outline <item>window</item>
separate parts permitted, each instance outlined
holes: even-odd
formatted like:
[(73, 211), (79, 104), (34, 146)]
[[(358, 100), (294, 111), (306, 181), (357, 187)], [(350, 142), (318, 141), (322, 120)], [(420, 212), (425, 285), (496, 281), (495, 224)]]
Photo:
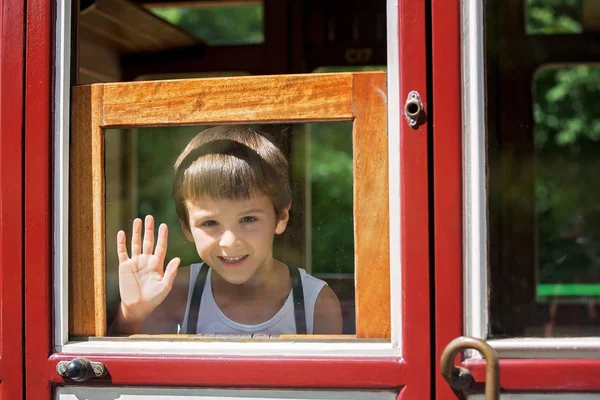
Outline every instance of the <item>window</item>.
[[(390, 324), (388, 214), (387, 175), (387, 156), (385, 85), (385, 73), (343, 74), (167, 81), (104, 84), (76, 87), (73, 96), (73, 133), (71, 150), (70, 203), (70, 337), (105, 336), (107, 332), (107, 304), (115, 285), (106, 281), (108, 250), (111, 246), (105, 230), (111, 219), (108, 214), (115, 204), (105, 204), (105, 199), (112, 199), (114, 191), (133, 190), (127, 185), (109, 188), (108, 169), (112, 136), (124, 136), (105, 129), (179, 125), (212, 125), (224, 123), (259, 123), (263, 124), (322, 121), (353, 121), (352, 151), (354, 155), (354, 250), (356, 290), (356, 338), (390, 338)], [(185, 133), (168, 144), (177, 147), (176, 141), (184, 140)], [(335, 276), (322, 276), (335, 286)], [(137, 140), (146, 135), (151, 133), (139, 130)], [(143, 212), (144, 204), (137, 204), (138, 211)], [(131, 209), (134, 205), (130, 204), (119, 209)], [(319, 128), (318, 124), (311, 127), (313, 132)], [(153, 183), (160, 185), (160, 178)]]

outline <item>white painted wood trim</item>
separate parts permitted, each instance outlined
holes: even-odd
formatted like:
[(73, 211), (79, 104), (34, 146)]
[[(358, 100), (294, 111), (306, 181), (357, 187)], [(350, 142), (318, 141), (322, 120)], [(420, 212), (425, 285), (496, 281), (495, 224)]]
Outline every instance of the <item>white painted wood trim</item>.
[[(497, 351), (499, 358), (511, 358), (530, 359), (534, 358), (547, 359), (551, 358), (554, 359), (560, 358), (565, 359), (596, 359), (600, 358), (600, 338), (596, 337), (580, 337), (576, 338), (522, 338), (489, 340), (488, 343)], [(473, 358), (482, 358), (477, 353)]]
[(387, 0), (387, 58), (388, 62), (387, 75), (388, 111), (388, 157), (389, 179), (388, 186), (389, 190), (390, 246), (390, 283), (391, 337), (393, 347), (403, 349), (402, 331), (403, 323), (402, 296), (402, 267), (401, 248), (395, 244), (401, 243), (402, 222), (401, 215), (401, 181), (400, 144), (400, 121), (402, 121), (400, 114), (401, 105), (399, 76), (400, 72), (399, 57), (399, 41), (398, 0)]
[(71, 33), (71, 0), (57, 0), (55, 64), (54, 142), (54, 239), (54, 262), (53, 266), (54, 276), (54, 330), (54, 344), (58, 352), (68, 339), (68, 203), (69, 169), (70, 93)]
[(112, 400), (116, 399), (123, 400), (240, 400), (245, 399), (302, 400), (322, 400), (326, 399), (339, 400), (345, 399), (350, 400), (395, 400), (398, 393), (389, 391), (310, 391), (301, 389), (297, 390), (249, 390), (245, 389), (235, 390), (176, 388), (118, 388), (80, 387), (58, 387), (55, 391), (57, 400)]
[(216, 341), (186, 340), (169, 341), (165, 340), (119, 340), (95, 339), (81, 342), (70, 342), (63, 346), (62, 354), (108, 354), (131, 355), (148, 354), (164, 355), (168, 354), (179, 355), (212, 355), (232, 357), (237, 356), (267, 356), (276, 355), (318, 357), (400, 357), (400, 351), (389, 342), (357, 341), (333, 341), (323, 342), (314, 340), (282, 341)]
[(464, 294), (464, 330), (468, 336), (484, 339), (487, 335), (488, 317), (488, 258), (486, 157), (486, 123), (485, 108), (484, 27), (483, 0), (462, 0), (462, 77), (463, 99), (462, 112), (463, 124), (463, 181), (464, 263), (463, 272)]

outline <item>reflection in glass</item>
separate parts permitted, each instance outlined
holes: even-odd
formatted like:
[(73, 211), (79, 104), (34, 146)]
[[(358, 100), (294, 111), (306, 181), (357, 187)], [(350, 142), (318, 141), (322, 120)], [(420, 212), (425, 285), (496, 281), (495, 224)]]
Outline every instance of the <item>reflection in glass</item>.
[(210, 45), (255, 44), (264, 43), (263, 14), (263, 4), (258, 3), (212, 6), (198, 6), (191, 8), (168, 7), (162, 8), (152, 8), (151, 11), (158, 16), (194, 35)]
[(539, 71), (534, 78), (535, 154), (535, 194), (537, 233), (537, 262), (538, 268), (536, 294), (538, 302), (549, 304), (544, 336), (553, 336), (597, 334), (593, 327), (598, 319), (596, 307), (600, 294), (600, 205), (599, 199), (600, 177), (598, 173), (600, 166), (600, 116), (596, 113), (600, 106), (600, 67), (582, 65), (577, 67), (546, 68)]
[[(284, 234), (276, 237), (273, 250), (274, 257), (285, 263), (305, 269), (314, 276), (327, 282), (340, 300), (343, 316), (343, 334), (353, 334), (355, 330), (354, 311), (354, 254), (352, 208), (353, 175), (352, 170), (352, 122), (337, 122), (300, 125), (261, 125), (256, 128), (272, 135), (277, 145), (287, 155), (290, 162), (290, 180), (293, 200), (289, 224)], [(185, 239), (172, 201), (173, 163), (190, 140), (206, 127), (170, 127), (106, 131), (106, 212), (107, 296), (108, 320), (112, 321), (120, 302), (117, 272), (119, 264), (115, 249), (114, 239), (118, 230), (124, 230), (128, 237), (128, 249), (133, 218), (153, 215), (156, 221), (155, 236), (160, 221), (170, 226), (166, 261), (179, 256), (183, 267), (200, 261), (193, 242)]]
[(576, 34), (583, 32), (581, 21), (582, 0), (526, 0), (526, 34)]
[[(600, 120), (597, 114), (600, 104), (600, 68), (590, 65), (565, 65), (565, 60), (587, 54), (586, 35), (581, 36), (582, 44), (578, 38), (551, 36), (578, 33), (589, 29), (582, 24), (589, 10), (589, 0), (524, 0), (525, 21), (515, 20), (516, 12), (501, 1), (491, 0), (485, 3), (486, 33), (486, 142), (487, 206), (489, 322), (487, 332), (491, 338), (597, 336), (600, 320), (597, 315), (600, 286), (598, 242), (599, 203), (596, 189), (600, 183), (596, 173), (600, 151)], [(524, 31), (519, 29), (523, 21), (526, 27)], [(527, 38), (526, 33), (540, 36)]]

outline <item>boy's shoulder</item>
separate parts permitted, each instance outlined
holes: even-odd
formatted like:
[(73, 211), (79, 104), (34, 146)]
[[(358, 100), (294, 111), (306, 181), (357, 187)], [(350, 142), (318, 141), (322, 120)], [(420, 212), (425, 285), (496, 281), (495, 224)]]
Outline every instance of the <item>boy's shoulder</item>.
[(301, 277), (304, 285), (318, 286), (320, 288), (327, 285), (327, 283), (323, 280), (316, 277), (307, 272), (306, 270), (302, 268), (298, 268)]

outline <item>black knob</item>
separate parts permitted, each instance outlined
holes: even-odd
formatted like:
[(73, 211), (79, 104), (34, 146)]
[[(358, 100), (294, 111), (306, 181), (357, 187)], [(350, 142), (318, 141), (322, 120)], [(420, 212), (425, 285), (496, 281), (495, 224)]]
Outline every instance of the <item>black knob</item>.
[(72, 379), (72, 380), (80, 382), (86, 381), (91, 378), (102, 378), (107, 374), (107, 370), (104, 364), (100, 362), (94, 362), (86, 358), (80, 357), (69, 362), (65, 361), (62, 361), (57, 364), (57, 371), (60, 376)]
[(89, 374), (93, 372), (91, 366), (87, 360), (78, 358), (71, 361), (67, 366), (65, 374), (68, 377), (76, 381), (81, 381), (89, 379)]

